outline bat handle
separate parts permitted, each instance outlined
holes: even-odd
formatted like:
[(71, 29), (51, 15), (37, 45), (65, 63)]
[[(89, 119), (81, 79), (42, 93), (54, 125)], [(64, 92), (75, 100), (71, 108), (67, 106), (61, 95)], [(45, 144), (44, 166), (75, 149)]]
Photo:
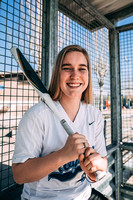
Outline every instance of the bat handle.
[(73, 135), (74, 133), (74, 132), (68, 124), (65, 119), (62, 119), (60, 122), (61, 124), (68, 134), (69, 135)]

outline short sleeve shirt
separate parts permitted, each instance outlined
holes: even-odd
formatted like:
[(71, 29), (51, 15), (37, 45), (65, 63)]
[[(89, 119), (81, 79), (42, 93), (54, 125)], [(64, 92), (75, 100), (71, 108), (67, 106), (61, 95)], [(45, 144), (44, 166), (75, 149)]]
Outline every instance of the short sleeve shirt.
[[(49, 108), (47, 105), (42, 102), (40, 102), (34, 106), (27, 111), (23, 117), (19, 125), (16, 140), (15, 149), (13, 157), (13, 163), (22, 163), (31, 158), (42, 157), (60, 149), (64, 146), (68, 136), (66, 132), (61, 125), (58, 119)], [(34, 200), (49, 199), (77, 200), (84, 199), (88, 199), (91, 193), (91, 188), (85, 177), (85, 173), (81, 169), (78, 159), (77, 160), (67, 163), (56, 170), (47, 176), (38, 181), (33, 182), (24, 184), (22, 199), (30, 199)], [(86, 136), (87, 139), (90, 146), (96, 150), (103, 157), (107, 155), (103, 131), (103, 125), (104, 127), (103, 118), (101, 112), (96, 108), (94, 106), (85, 104), (86, 103), (81, 102), (80, 107), (74, 122), (71, 121), (63, 108), (58, 101), (55, 104), (59, 110), (62, 116), (72, 128), (74, 132), (77, 132)]]

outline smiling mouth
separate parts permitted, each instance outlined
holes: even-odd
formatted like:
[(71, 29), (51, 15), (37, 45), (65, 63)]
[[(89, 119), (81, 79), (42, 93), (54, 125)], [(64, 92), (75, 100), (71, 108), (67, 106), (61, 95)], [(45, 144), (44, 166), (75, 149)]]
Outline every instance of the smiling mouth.
[(74, 87), (72, 88), (76, 87), (74, 88), (81, 86), (81, 83), (68, 83), (66, 84), (70, 87)]

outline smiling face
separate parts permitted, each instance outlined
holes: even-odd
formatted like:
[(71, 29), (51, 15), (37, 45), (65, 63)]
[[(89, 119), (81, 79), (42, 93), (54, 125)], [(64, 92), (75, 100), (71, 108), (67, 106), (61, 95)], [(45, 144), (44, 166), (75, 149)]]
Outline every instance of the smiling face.
[(60, 86), (62, 93), (61, 100), (71, 98), (78, 98), (80, 101), (83, 92), (84, 92), (88, 85), (88, 69), (86, 57), (83, 54), (83, 53), (76, 51), (72, 51), (74, 52), (68, 52), (65, 56), (61, 67), (60, 78)]

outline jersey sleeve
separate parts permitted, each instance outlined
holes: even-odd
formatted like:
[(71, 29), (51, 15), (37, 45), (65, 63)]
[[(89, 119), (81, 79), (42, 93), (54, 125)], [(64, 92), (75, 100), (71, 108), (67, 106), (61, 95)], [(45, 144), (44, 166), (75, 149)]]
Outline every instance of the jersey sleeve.
[(102, 157), (106, 156), (107, 154), (105, 142), (104, 131), (104, 120), (102, 116), (102, 113), (98, 110), (96, 117), (96, 121), (95, 126), (96, 124), (95, 131), (95, 150), (99, 153), (100, 153)]
[[(23, 117), (20, 122), (18, 128), (17, 134), (16, 136), (15, 149), (12, 161), (14, 163), (22, 163), (26, 161), (27, 159), (32, 158), (39, 157), (39, 156), (41, 153), (43, 136), (44, 134), (44, 130), (41, 119), (39, 119), (39, 116), (35, 116), (35, 113), (27, 112)], [(32, 117), (31, 115), (32, 113)]]

